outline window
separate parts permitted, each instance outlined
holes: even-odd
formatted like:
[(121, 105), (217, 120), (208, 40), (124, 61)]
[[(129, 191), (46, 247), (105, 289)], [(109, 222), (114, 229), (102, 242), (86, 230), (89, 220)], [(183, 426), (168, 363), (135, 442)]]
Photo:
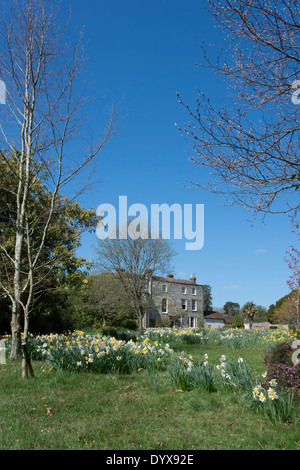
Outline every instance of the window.
[(186, 299), (181, 299), (182, 308), (183, 310), (187, 310), (187, 303)]
[(165, 285), (162, 285), (162, 290), (163, 292), (167, 292), (167, 285), (163, 284)]
[(186, 287), (182, 287), (182, 294), (186, 294)]
[(190, 328), (195, 328), (197, 325), (197, 318), (195, 317), (189, 317), (188, 320), (188, 324)]
[(192, 288), (192, 295), (196, 295), (196, 288)]
[(197, 311), (197, 301), (196, 300), (192, 300), (192, 311)]
[(163, 298), (162, 301), (162, 313), (167, 313), (167, 299)]

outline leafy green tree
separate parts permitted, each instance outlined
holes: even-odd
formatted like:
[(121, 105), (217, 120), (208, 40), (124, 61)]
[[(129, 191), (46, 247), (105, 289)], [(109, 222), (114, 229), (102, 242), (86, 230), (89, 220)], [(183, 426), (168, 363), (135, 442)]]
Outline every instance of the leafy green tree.
[(240, 305), (238, 303), (234, 303), (234, 302), (229, 301), (225, 303), (224, 308), (223, 306), (224, 315), (233, 316), (234, 316), (239, 313), (240, 309)]
[(267, 319), (270, 323), (276, 323), (275, 316), (276, 316), (276, 312), (280, 309), (281, 305), (289, 298), (290, 294), (288, 294), (284, 296), (276, 301), (275, 304), (271, 304), (269, 307), (266, 315)]
[[(90, 265), (85, 259), (77, 256), (76, 251), (80, 245), (82, 232), (94, 229), (98, 220), (94, 211), (83, 209), (79, 204), (64, 197), (57, 195), (50, 223), (45, 238), (42, 229), (46, 219), (45, 209), (50, 203), (50, 195), (42, 180), (44, 174), (40, 173), (41, 178), (37, 178), (27, 198), (26, 217), (26, 229), (25, 233), (27, 241), (22, 250), (22, 270), (24, 277), (21, 287), (20, 299), (23, 305), (30, 294), (31, 304), (28, 312), (31, 316), (31, 331), (44, 332), (52, 325), (55, 332), (73, 325), (70, 314), (68, 321), (66, 313), (69, 309), (70, 295), (72, 289), (79, 291), (85, 276), (89, 271)], [(0, 253), (0, 292), (2, 296), (4, 308), (0, 312), (2, 328), (7, 328), (7, 320), (12, 314), (10, 296), (13, 296), (14, 286), (13, 282), (14, 272), (13, 260), (15, 247), (14, 240), (17, 201), (12, 195), (17, 182), (7, 169), (7, 164), (0, 160), (0, 176), (1, 186), (6, 189), (0, 192), (0, 242), (2, 249)], [(22, 317), (20, 314), (15, 325), (20, 333)], [(31, 270), (30, 262), (36, 256), (35, 270)], [(8, 159), (10, 167), (14, 169), (15, 162), (13, 158)], [(31, 254), (29, 258), (27, 251), (29, 246)], [(15, 344), (16, 349), (20, 348), (20, 337), (19, 344)], [(42, 250), (40, 247), (44, 236)], [(30, 282), (27, 280), (30, 273)]]
[(207, 285), (204, 285), (203, 288), (203, 307), (204, 311), (212, 311), (213, 309), (212, 301), (211, 286)]
[(295, 326), (297, 325), (298, 310), (297, 307), (298, 295), (299, 295), (298, 291), (294, 291), (289, 294), (281, 298), (274, 304), (270, 305), (268, 310), (267, 315), (268, 320), (272, 323), (279, 323), (289, 324)]
[(255, 308), (257, 308), (257, 312), (254, 316), (253, 320), (258, 323), (267, 321), (267, 309), (263, 306), (259, 305)]
[(92, 275), (88, 277), (85, 289), (85, 303), (87, 308), (94, 320), (94, 326), (122, 326), (122, 324), (126, 323), (126, 319), (134, 319), (134, 315), (133, 310), (130, 306), (130, 300), (118, 276), (112, 273), (101, 273), (97, 275)]
[(242, 318), (239, 313), (236, 313), (234, 316), (233, 322), (232, 324), (232, 328), (244, 328), (244, 323)]

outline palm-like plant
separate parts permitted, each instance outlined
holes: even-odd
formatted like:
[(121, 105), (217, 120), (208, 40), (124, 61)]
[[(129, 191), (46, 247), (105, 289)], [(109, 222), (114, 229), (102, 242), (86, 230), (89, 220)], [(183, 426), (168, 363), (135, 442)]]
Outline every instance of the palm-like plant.
[(242, 308), (242, 312), (244, 316), (248, 319), (249, 323), (249, 328), (252, 329), (252, 323), (254, 316), (254, 315), (258, 313), (258, 311), (253, 301), (248, 301)]

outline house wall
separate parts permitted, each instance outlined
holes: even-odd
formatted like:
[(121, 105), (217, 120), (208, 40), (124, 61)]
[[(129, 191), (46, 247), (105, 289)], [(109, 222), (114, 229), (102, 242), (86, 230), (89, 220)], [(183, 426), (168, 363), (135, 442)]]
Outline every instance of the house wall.
[(225, 325), (224, 321), (219, 319), (206, 319), (206, 317), (204, 322), (206, 327), (212, 328), (216, 329), (223, 328)]
[[(167, 319), (171, 317), (171, 321), (170, 326), (187, 327), (204, 327), (203, 312), (203, 287), (200, 285), (188, 283), (180, 283), (165, 281), (160, 281), (151, 279), (151, 290), (153, 302), (153, 307), (151, 312), (149, 312), (147, 326), (155, 326), (155, 322), (159, 319)], [(167, 308), (166, 312), (163, 312), (163, 299), (165, 299)], [(186, 311), (182, 307), (182, 299), (185, 299), (186, 303)], [(193, 301), (196, 301), (196, 310), (193, 310)], [(196, 294), (192, 294), (192, 288), (196, 289)], [(163, 286), (166, 286), (167, 291), (163, 291)], [(174, 319), (176, 319), (176, 324), (171, 324)], [(184, 286), (186, 293), (181, 292)]]

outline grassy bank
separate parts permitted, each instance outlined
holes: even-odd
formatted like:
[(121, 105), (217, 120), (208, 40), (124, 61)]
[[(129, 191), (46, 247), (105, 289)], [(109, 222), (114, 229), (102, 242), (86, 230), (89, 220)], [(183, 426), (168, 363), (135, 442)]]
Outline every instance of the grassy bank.
[[(27, 449), (44, 450), (51, 449), (154, 450), (208, 450), (247, 449), (251, 450), (300, 449), (300, 408), (298, 400), (294, 402), (291, 421), (285, 423), (272, 423), (265, 417), (252, 411), (240, 390), (223, 393), (219, 391), (212, 393), (196, 390), (185, 392), (174, 389), (165, 371), (141, 371), (126, 375), (117, 374), (73, 373), (66, 371), (50, 371), (44, 362), (35, 361), (34, 366), (36, 377), (24, 382), (20, 377), (20, 362), (15, 362), (0, 366), (0, 449)], [(263, 358), (266, 347), (262, 345), (251, 345), (234, 349), (215, 344), (176, 345), (178, 352), (182, 350), (196, 358), (207, 354), (211, 362), (217, 363), (222, 353), (233, 359), (243, 356), (258, 375), (264, 372)]]

